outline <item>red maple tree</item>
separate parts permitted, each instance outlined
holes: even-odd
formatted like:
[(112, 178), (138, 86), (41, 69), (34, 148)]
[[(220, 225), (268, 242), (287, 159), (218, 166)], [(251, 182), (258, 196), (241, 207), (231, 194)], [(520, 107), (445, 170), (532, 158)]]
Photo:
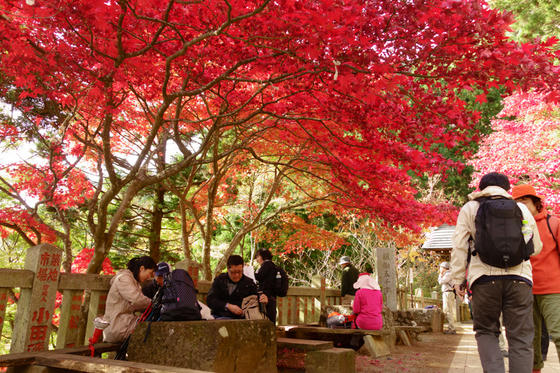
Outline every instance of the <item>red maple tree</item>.
[(501, 172), (509, 176), (512, 184), (523, 183), (528, 183), (533, 185), (539, 194), (543, 196), (545, 204), (553, 210), (556, 214), (560, 213), (560, 196), (558, 192), (560, 183), (560, 140), (558, 135), (560, 130), (560, 120), (558, 105), (548, 101), (546, 93), (526, 92), (518, 92), (506, 99), (504, 107), (498, 118), (492, 122), (493, 133), (484, 139), (476, 156), (472, 163), (476, 170), (474, 183), (478, 183), (481, 176), (488, 172), (496, 171)]
[[(67, 130), (72, 143), (83, 147), (84, 160), (98, 171), (92, 196), (88, 200), (88, 221), (96, 252), (87, 271), (98, 272), (112, 244), (123, 215), (141, 189), (162, 182), (188, 168), (219, 162), (230, 154), (245, 153), (262, 162), (275, 162), (316, 180), (338, 206), (361, 209), (391, 225), (400, 225), (415, 229), (427, 219), (442, 217), (437, 208), (416, 201), (410, 173), (442, 173), (447, 168), (461, 166), (442, 157), (436, 146), (454, 147), (473, 138), (472, 127), (477, 118), (456, 95), (460, 89), (493, 85), (556, 88), (558, 68), (551, 62), (555, 54), (549, 43), (516, 45), (504, 36), (511, 20), (477, 0), (458, 1), (440, 0), (432, 1), (242, 0), (188, 2), (137, 0), (104, 1), (88, 0), (41, 1), (30, 5), (19, 1), (3, 0), (0, 10), (0, 73), (8, 79), (3, 89), (20, 92), (14, 106), (29, 113), (28, 100), (41, 97), (57, 102), (70, 120), (54, 125)], [(182, 155), (167, 163), (160, 156), (170, 142)], [(36, 115), (33, 126), (46, 126), (41, 117)]]

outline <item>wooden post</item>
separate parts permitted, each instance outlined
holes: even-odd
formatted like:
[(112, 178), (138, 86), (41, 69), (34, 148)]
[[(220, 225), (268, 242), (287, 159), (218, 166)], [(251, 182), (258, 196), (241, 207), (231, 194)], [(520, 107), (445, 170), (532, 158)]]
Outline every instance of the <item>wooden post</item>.
[(0, 288), (0, 337), (2, 332), (5, 314), (8, 296), (9, 288)]
[(21, 289), (15, 321), (15, 329), (12, 334), (11, 353), (22, 352), (33, 352), (47, 350), (51, 328), (51, 324), (55, 303), (62, 252), (59, 248), (49, 244), (41, 244), (28, 249), (25, 261), (25, 269), (33, 271), (35, 274), (32, 289)]
[(106, 302), (108, 291), (91, 291), (91, 295), (89, 304), (88, 317), (86, 328), (86, 332), (84, 344), (88, 344), (88, 339), (92, 337), (94, 329), (93, 321), (96, 317), (104, 314)]
[(199, 266), (197, 265), (192, 265), (192, 263), (189, 267), (187, 272), (189, 273), (193, 281), (195, 288), (197, 287), (199, 278)]
[(198, 263), (194, 261), (186, 259), (183, 260), (176, 263), (175, 264), (175, 268), (178, 269), (183, 269), (187, 271), (191, 277), (193, 281), (195, 288), (197, 287), (199, 279), (199, 273), (201, 265)]
[(383, 248), (381, 247), (376, 249), (377, 253), (377, 266), (378, 280), (383, 294), (384, 302), (391, 311), (397, 311), (397, 297), (395, 251), (393, 248)]
[(326, 307), (326, 281), (324, 277), (321, 278), (320, 287), (320, 303), (322, 309), (325, 305)]
[(57, 335), (57, 342), (56, 347), (58, 348), (74, 347), (82, 345), (81, 341), (79, 339), (80, 332), (79, 329), (79, 323), (81, 315), (81, 303), (82, 305), (84, 290), (63, 290), (63, 295), (60, 316), (61, 314), (59, 328)]

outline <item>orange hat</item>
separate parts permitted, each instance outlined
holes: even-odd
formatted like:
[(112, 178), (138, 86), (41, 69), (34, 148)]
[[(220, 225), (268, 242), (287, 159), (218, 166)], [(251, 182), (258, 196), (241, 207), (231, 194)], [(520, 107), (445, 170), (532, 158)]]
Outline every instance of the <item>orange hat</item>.
[(513, 187), (512, 191), (512, 195), (513, 199), (517, 199), (526, 196), (533, 196), (537, 198), (542, 200), (544, 198), (541, 196), (537, 195), (535, 190), (534, 187), (528, 184), (520, 184), (522, 185), (517, 185)]

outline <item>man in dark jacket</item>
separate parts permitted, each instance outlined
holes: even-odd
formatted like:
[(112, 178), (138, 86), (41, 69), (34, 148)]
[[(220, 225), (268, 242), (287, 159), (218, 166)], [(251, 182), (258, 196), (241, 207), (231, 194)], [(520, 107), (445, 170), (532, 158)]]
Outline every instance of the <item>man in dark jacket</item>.
[(272, 253), (268, 250), (262, 249), (257, 251), (256, 259), (260, 266), (259, 270), (254, 274), (258, 283), (258, 289), (264, 293), (268, 298), (268, 302), (266, 308), (267, 317), (274, 323), (276, 322), (276, 298), (275, 287), (277, 270), (276, 266), (272, 261)]
[[(242, 319), (244, 318), (241, 306), (244, 298), (250, 295), (257, 295), (257, 287), (254, 281), (243, 274), (243, 270), (244, 262), (242, 257), (238, 255), (233, 255), (228, 258), (227, 265), (227, 273), (223, 273), (217, 276), (214, 280), (211, 288), (207, 296), (207, 304), (210, 308), (213, 316), (217, 319)], [(264, 293), (260, 298), (260, 303), (266, 303), (269, 301)]]
[(350, 295), (354, 296), (356, 292), (356, 289), (354, 289), (353, 285), (357, 280), (359, 276), (359, 271), (352, 265), (348, 256), (344, 256), (340, 258), (339, 263), (342, 267), (341, 290), (341, 296)]

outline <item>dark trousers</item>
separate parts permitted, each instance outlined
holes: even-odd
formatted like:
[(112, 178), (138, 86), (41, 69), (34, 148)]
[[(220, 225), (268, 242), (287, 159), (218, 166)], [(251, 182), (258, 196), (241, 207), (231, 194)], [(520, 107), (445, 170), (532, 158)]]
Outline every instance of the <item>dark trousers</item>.
[[(555, 344), (559, 355), (560, 355), (560, 294), (541, 294), (537, 295), (534, 295), (534, 307), (533, 309), (535, 330), (534, 349), (534, 362), (533, 369), (540, 369), (544, 367), (542, 351), (543, 344), (542, 343), (541, 329), (545, 323), (549, 335)], [(550, 340), (547, 338), (545, 345), (549, 344)]]
[(544, 360), (546, 360), (550, 342), (550, 337), (544, 321), (544, 317), (541, 320), (542, 325), (541, 344), (541, 351), (543, 359)]
[(269, 297), (268, 302), (266, 306), (267, 317), (274, 323), (276, 322), (276, 316), (277, 312), (276, 305), (276, 298), (274, 297)]
[(504, 278), (500, 278), (484, 282), (475, 282), (472, 288), (473, 324), (481, 363), (485, 373), (505, 373), (503, 357), (499, 347), (500, 321), (500, 314), (503, 313), (503, 322), (505, 326), (509, 350), (509, 361), (510, 373), (531, 373), (533, 366), (533, 338), (534, 334), (533, 317), (533, 299), (531, 286), (523, 281)]

